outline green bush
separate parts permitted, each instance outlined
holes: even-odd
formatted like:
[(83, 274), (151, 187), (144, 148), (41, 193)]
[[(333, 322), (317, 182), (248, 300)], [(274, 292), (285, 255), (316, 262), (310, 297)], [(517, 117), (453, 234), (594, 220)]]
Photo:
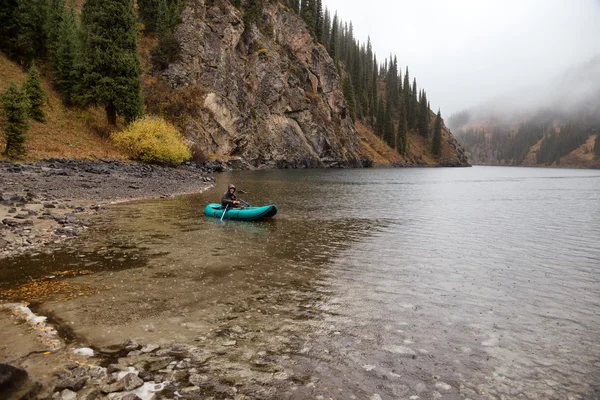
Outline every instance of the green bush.
[(130, 124), (125, 130), (112, 134), (111, 137), (118, 147), (130, 153), (132, 157), (140, 161), (152, 163), (168, 161), (178, 164), (190, 159), (192, 155), (190, 150), (184, 142), (182, 135), (174, 126), (163, 119), (158, 117), (145, 117)]

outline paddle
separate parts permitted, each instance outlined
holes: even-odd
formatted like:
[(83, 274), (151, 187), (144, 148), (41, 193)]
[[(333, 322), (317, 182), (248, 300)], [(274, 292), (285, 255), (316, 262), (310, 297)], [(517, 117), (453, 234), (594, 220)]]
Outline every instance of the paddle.
[(221, 224), (226, 213), (228, 209), (228, 206), (230, 205), (227, 204), (221, 218), (220, 219), (217, 223), (217, 224)]
[(249, 203), (242, 199), (239, 199), (239, 200), (249, 207), (252, 207)]

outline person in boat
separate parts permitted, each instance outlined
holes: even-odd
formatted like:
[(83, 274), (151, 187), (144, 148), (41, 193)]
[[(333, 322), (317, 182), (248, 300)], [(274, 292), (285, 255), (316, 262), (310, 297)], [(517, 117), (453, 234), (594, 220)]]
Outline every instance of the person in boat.
[(240, 201), (237, 200), (236, 192), (236, 188), (233, 184), (229, 184), (228, 191), (223, 194), (221, 201), (222, 207), (224, 208), (228, 206), (229, 210), (230, 209), (241, 206), (240, 205)]

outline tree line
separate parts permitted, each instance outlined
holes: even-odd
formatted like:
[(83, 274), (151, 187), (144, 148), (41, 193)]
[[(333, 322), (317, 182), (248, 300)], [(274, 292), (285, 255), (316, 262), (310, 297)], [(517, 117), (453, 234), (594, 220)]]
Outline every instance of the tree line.
[[(551, 122), (543, 123), (523, 123), (513, 132), (507, 128), (495, 128), (489, 136), (483, 129), (475, 129), (459, 130), (456, 137), (471, 154), (480, 154), (491, 153), (499, 163), (514, 165), (521, 165), (530, 151), (532, 146), (540, 142), (540, 147), (535, 153), (536, 163), (550, 165), (554, 163), (560, 164), (560, 159), (585, 144), (590, 136), (600, 132), (600, 125), (589, 121), (575, 121), (556, 126)], [(596, 139), (595, 146), (586, 150), (600, 157), (600, 140)]]
[(354, 35), (353, 24), (342, 21), (336, 13), (332, 14), (327, 8), (323, 8), (322, 0), (285, 0), (284, 3), (303, 18), (317, 42), (325, 47), (335, 62), (342, 79), (342, 88), (348, 103), (350, 116), (355, 120), (361, 121), (372, 127), (378, 136), (402, 155), (408, 151), (408, 133), (414, 132), (431, 141), (432, 153), (440, 156), (442, 147), (442, 127), (441, 114), (439, 110), (431, 130), (432, 114), (425, 89), (418, 89), (416, 78), (411, 79), (408, 67), (402, 72), (396, 56), (391, 55), (379, 64), (369, 38), (366, 43), (361, 43)]
[(164, 68), (176, 58), (179, 47), (173, 35), (173, 31), (178, 23), (183, 5), (183, 0), (138, 0), (139, 20), (132, 0), (86, 0), (79, 14), (71, 1), (59, 0), (7, 0), (0, 3), (0, 49), (10, 58), (25, 66), (31, 65), (35, 59), (47, 66), (52, 77), (52, 82), (62, 95), (64, 104), (81, 106), (98, 105), (105, 107), (108, 123), (115, 125), (119, 114), (128, 124), (143, 114), (143, 103), (140, 60), (138, 54), (138, 21), (142, 22), (145, 33), (158, 36), (158, 45), (152, 49), (152, 59), (156, 68)]

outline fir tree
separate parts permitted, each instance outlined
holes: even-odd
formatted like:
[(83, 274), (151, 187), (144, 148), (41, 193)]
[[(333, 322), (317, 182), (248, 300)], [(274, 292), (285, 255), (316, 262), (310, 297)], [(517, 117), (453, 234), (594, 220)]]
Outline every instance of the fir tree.
[(60, 31), (65, 9), (65, 0), (49, 0), (47, 16), (45, 24), (46, 40), (47, 51), (51, 61), (54, 60), (59, 42)]
[(336, 12), (333, 19), (331, 33), (331, 37), (329, 42), (329, 46), (328, 50), (331, 57), (337, 64), (338, 59), (339, 46), (339, 42), (338, 38), (339, 30), (339, 22), (338, 17)]
[(116, 125), (117, 114), (122, 115), (128, 123), (140, 116), (143, 111), (143, 101), (141, 91), (141, 70), (137, 50), (137, 33), (136, 20), (132, 0), (87, 0), (84, 5), (82, 15), (84, 43), (84, 58), (85, 62), (83, 78), (83, 99), (85, 103), (100, 104), (104, 106), (109, 124)]
[(11, 81), (9, 88), (0, 95), (1, 114), (5, 118), (4, 125), (4, 132), (6, 147), (4, 153), (5, 156), (17, 156), (24, 153), (24, 145), (26, 138), (26, 134), (29, 128), (28, 115), (30, 106), (26, 94), (18, 87), (14, 81)]
[(424, 137), (429, 137), (429, 112), (427, 98), (425, 92), (426, 91), (422, 91), (421, 98), (419, 104), (418, 124), (419, 134)]
[(399, 110), (400, 117), (398, 126), (397, 139), (397, 147), (396, 149), (400, 154), (405, 155), (407, 151), (408, 143), (408, 130), (406, 113), (406, 109), (405, 104), (403, 96), (400, 101), (400, 105)]
[(35, 65), (32, 65), (28, 72), (27, 80), (23, 86), (23, 89), (28, 99), (30, 107), (29, 110), (29, 116), (36, 121), (43, 122), (45, 121), (46, 116), (42, 108), (47, 103), (47, 97), (43, 89), (40, 75)]
[(380, 96), (378, 100), (377, 106), (376, 121), (376, 133), (379, 137), (383, 137), (384, 133), (385, 115), (385, 107), (383, 103), (383, 101)]
[(80, 82), (81, 76), (81, 45), (79, 28), (77, 24), (75, 12), (72, 6), (67, 8), (63, 8), (63, 16), (60, 25), (58, 40), (53, 61), (52, 63), (56, 84), (62, 95), (63, 102), (67, 105), (72, 105), (77, 94), (76, 88)]
[(40, 57), (44, 55), (45, 51), (45, 25), (47, 9), (45, 0), (3, 0), (0, 4), (0, 48), (6, 53), (8, 57), (18, 60), (26, 64), (31, 63), (35, 57)]
[(324, 17), (323, 13), (322, 0), (316, 0), (316, 8), (315, 13), (316, 11), (315, 22), (315, 32), (316, 38), (319, 43), (323, 43), (324, 35)]
[(391, 147), (394, 148), (396, 147), (395, 140), (395, 134), (394, 127), (392, 119), (392, 104), (386, 104), (385, 109), (384, 115), (383, 138), (386, 143)]
[(440, 156), (442, 148), (442, 122), (441, 113), (438, 109), (438, 112), (436, 118), (434, 127), (434, 131), (432, 143), (432, 153), (436, 156)]
[(356, 116), (356, 106), (355, 93), (353, 85), (351, 79), (346, 75), (343, 82), (343, 92), (348, 104), (349, 112), (352, 119), (355, 120)]

